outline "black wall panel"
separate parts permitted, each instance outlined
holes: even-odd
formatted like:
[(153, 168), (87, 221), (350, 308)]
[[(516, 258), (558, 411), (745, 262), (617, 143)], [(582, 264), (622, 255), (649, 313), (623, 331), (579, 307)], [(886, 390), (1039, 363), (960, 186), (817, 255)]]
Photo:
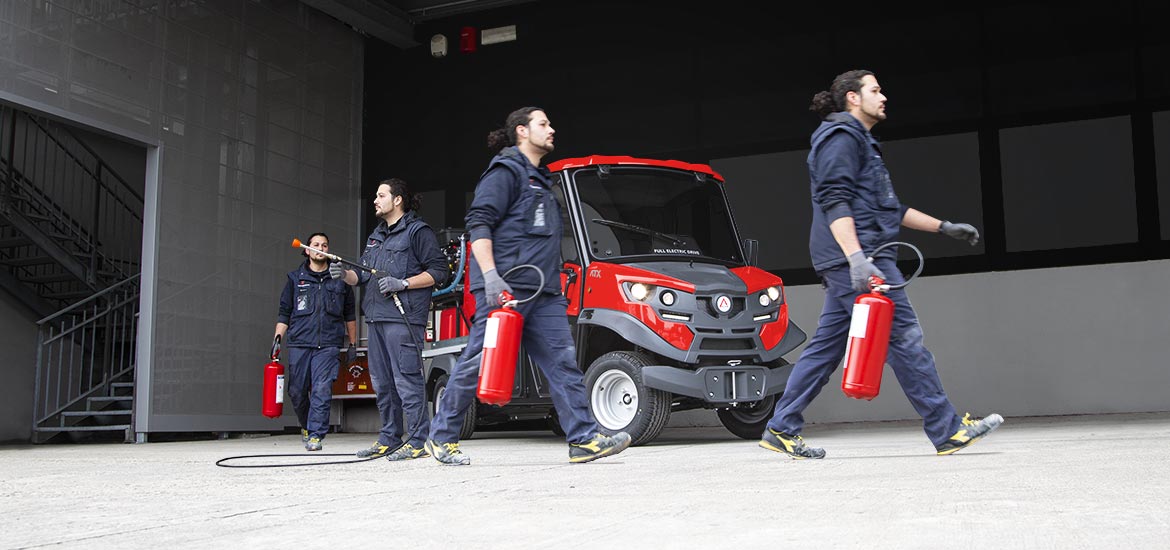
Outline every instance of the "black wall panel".
[[(418, 47), (401, 51), (371, 38), (367, 43), (364, 192), (371, 197), (378, 179), (401, 176), (420, 191), (446, 190), (442, 217), (431, 224), (461, 227), (466, 198), (490, 156), (484, 139), (512, 109), (529, 104), (545, 107), (557, 132), (557, 149), (546, 161), (591, 154), (627, 154), (700, 162), (802, 150), (818, 121), (807, 109), (810, 97), (844, 69), (867, 68), (875, 71), (889, 98), (888, 119), (873, 131), (881, 139), (890, 141), (950, 135), (978, 135), (983, 192), (971, 195), (994, 201), (1002, 195), (997, 142), (1001, 129), (1130, 114), (1140, 121), (1170, 105), (1170, 70), (1164, 60), (1170, 45), (1161, 23), (1170, 15), (1167, 5), (1149, 0), (1111, 2), (999, 2), (984, 4), (890, 3), (874, 9), (830, 9), (824, 5), (732, 1), (691, 5), (677, 2), (541, 1), (429, 22), (417, 27)], [(936, 273), (1145, 258), (1167, 254), (1165, 243), (1145, 241), (1122, 249), (1095, 250), (1077, 257), (1008, 251), (1001, 214), (983, 207), (990, 235), (987, 252), (935, 264)], [(1136, 124), (1133, 139), (1136, 200), (1155, 196), (1154, 143), (1150, 124)], [(461, 27), (487, 28), (516, 24), (518, 40), (461, 53), (458, 46)], [(436, 32), (446, 35), (451, 49), (445, 58), (432, 58), (427, 45)], [(1156, 210), (1138, 208), (1144, 236), (1160, 224)], [(364, 227), (372, 228), (375, 220), (367, 212)]]

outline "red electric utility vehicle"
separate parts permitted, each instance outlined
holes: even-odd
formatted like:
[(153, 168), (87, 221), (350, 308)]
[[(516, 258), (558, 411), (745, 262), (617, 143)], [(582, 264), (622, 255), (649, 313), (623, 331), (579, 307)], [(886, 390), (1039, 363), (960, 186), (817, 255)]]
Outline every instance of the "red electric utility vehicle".
[[(549, 166), (565, 223), (562, 244), (564, 269), (560, 275), (592, 413), (606, 433), (629, 432), (635, 444), (647, 443), (660, 434), (672, 412), (698, 408), (715, 409), (723, 426), (739, 437), (758, 440), (790, 373), (782, 356), (803, 343), (807, 335), (789, 319), (782, 279), (754, 266), (759, 242), (740, 239), (723, 189), (723, 178), (707, 165), (612, 156), (595, 156), (558, 161)], [(467, 270), (453, 265), (463, 287), (437, 293), (423, 358), (431, 407), (442, 398), (450, 371), (467, 342), (467, 324), (474, 312), (474, 300), (466, 289)], [(511, 402), (501, 407), (472, 402), (460, 437), (467, 439), (478, 426), (523, 419), (548, 419), (550, 429), (560, 432), (546, 379), (525, 354), (521, 352)], [(454, 262), (463, 262), (468, 245), (456, 240), (459, 230), (439, 234)]]

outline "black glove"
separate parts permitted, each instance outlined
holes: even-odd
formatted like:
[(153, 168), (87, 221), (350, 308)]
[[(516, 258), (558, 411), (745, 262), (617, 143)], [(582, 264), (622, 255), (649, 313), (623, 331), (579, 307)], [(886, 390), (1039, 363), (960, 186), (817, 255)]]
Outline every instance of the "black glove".
[(876, 276), (884, 281), (887, 277), (873, 264), (872, 260), (866, 257), (863, 251), (859, 251), (852, 254), (848, 257), (850, 268), (850, 275), (851, 285), (853, 289), (859, 292), (868, 292), (871, 290), (869, 280), (871, 276)]
[(956, 239), (963, 240), (967, 240), (971, 246), (975, 246), (979, 239), (979, 233), (977, 229), (971, 225), (963, 223), (954, 224), (948, 221), (943, 221), (940, 225), (938, 232)]
[(357, 350), (355, 344), (351, 343), (348, 347), (346, 351), (346, 359), (347, 365), (352, 364), (356, 361), (357, 355)]
[(488, 304), (493, 307), (497, 307), (502, 306), (505, 300), (500, 296), (504, 291), (511, 295), (515, 293), (511, 288), (498, 274), (495, 268), (484, 272), (485, 292)]
[(385, 295), (401, 291), (407, 288), (407, 281), (403, 279), (399, 279), (387, 276), (379, 279), (378, 282), (378, 287), (381, 293)]
[(344, 279), (346, 275), (346, 271), (342, 266), (341, 262), (334, 262), (329, 264), (329, 273), (332, 279)]

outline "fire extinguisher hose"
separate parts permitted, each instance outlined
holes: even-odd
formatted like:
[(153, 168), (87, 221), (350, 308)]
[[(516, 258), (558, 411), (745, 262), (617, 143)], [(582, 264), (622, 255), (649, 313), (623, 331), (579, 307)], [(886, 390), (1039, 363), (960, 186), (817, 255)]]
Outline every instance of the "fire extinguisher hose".
[(536, 271), (539, 277), (540, 282), (537, 288), (530, 297), (521, 300), (509, 300), (506, 305), (510, 307), (514, 307), (519, 304), (530, 302), (540, 295), (546, 280), (545, 275), (539, 267), (531, 264), (522, 264), (514, 267), (505, 272), (502, 278), (506, 280), (508, 276), (517, 271), (523, 269), (531, 269)]
[[(268, 468), (314, 466), (358, 463), (374, 460), (382, 456), (342, 460), (312, 461), (308, 462), (272, 463), (268, 462), (249, 464), (236, 464), (232, 462), (243, 461), (250, 459), (267, 459), (293, 457), (301, 458), (314, 457), (354, 457), (349, 453), (332, 453), (328, 454), (272, 454), (232, 456), (223, 458), (215, 462), (216, 466), (228, 468)], [(518, 304), (527, 302), (536, 298), (544, 287), (545, 275), (536, 265), (526, 264), (514, 267), (504, 274), (504, 278), (518, 270), (526, 268), (536, 270), (540, 279), (540, 284), (535, 292), (529, 297), (523, 300), (511, 300), (507, 303), (513, 307)], [(403, 317), (403, 321), (409, 323), (406, 318), (404, 310), (396, 293), (391, 293), (398, 310)], [(279, 336), (273, 346), (273, 357), (279, 354)], [(415, 344), (421, 360), (422, 343), (415, 338)], [(369, 269), (352, 263), (350, 265), (364, 269)]]
[(898, 246), (902, 246), (910, 248), (918, 256), (918, 266), (914, 273), (902, 283), (894, 285), (882, 285), (882, 290), (894, 290), (903, 288), (908, 285), (911, 281), (920, 275), (923, 270), (925, 261), (922, 252), (915, 246), (909, 243), (896, 241), (884, 244), (875, 249), (873, 253), (870, 257), (870, 260), (878, 256), (880, 252), (888, 248)]

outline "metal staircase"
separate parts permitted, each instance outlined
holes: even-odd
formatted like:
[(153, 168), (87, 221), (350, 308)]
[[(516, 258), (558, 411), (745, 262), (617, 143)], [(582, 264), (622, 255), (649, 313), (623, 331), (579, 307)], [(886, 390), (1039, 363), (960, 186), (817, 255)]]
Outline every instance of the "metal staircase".
[(132, 436), (133, 367), (136, 348), (142, 220), (142, 197), (67, 126), (0, 105), (0, 287), (39, 315), (33, 442), (43, 442), (62, 433), (124, 431), (127, 438)]

